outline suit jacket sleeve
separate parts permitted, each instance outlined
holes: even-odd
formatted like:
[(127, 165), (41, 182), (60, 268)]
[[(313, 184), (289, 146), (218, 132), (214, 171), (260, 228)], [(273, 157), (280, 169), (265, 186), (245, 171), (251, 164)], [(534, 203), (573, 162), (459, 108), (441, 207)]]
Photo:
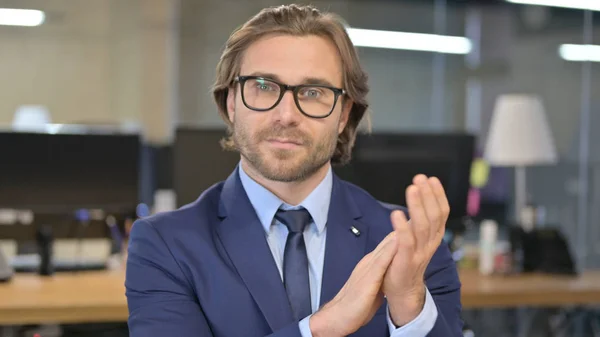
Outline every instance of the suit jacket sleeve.
[(426, 284), (434, 300), (438, 313), (437, 319), (433, 328), (427, 336), (432, 337), (462, 337), (463, 322), (461, 318), (461, 297), (460, 293), (461, 285), (455, 262), (452, 258), (450, 251), (447, 244), (443, 242), (434, 255), (425, 276), (426, 280)]
[[(129, 243), (125, 286), (129, 312), (128, 324), (131, 337), (175, 336), (182, 337), (213, 337), (214, 335), (200, 305), (197, 301), (191, 284), (188, 280), (172, 254), (168, 246), (152, 223), (139, 219), (132, 228)], [(297, 322), (269, 336), (274, 337), (301, 337)]]

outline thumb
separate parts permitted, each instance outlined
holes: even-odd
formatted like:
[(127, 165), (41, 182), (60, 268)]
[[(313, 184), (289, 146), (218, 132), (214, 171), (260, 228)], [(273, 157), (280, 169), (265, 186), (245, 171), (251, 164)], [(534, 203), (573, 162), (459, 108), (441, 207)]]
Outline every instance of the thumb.
[(396, 210), (391, 213), (391, 220), (393, 228), (396, 231), (404, 229), (406, 226), (407, 221), (406, 216), (403, 211), (399, 210)]

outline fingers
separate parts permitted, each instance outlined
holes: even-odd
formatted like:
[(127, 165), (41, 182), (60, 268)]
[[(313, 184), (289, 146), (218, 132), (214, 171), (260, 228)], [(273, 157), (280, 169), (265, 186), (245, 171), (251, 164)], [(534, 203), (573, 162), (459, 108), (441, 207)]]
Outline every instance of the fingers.
[(380, 258), (379, 257), (385, 249), (389, 249), (390, 244), (391, 245), (395, 246), (396, 234), (395, 232), (391, 232), (381, 241), (375, 249), (363, 257), (359, 263), (360, 264), (367, 264), (374, 259)]
[(409, 212), (411, 219), (411, 223), (410, 227), (415, 237), (415, 242), (417, 247), (423, 246), (429, 239), (430, 228), (429, 221), (421, 195), (419, 185), (413, 184), (406, 189), (406, 199)]
[(439, 229), (438, 237), (440, 240), (442, 236), (443, 237), (445, 230), (446, 221), (450, 212), (450, 206), (444, 189), (439, 179), (435, 177), (429, 178), (430, 185), (435, 196), (441, 211), (442, 215), (442, 222)]
[(443, 214), (448, 215), (450, 211), (450, 206), (443, 186), (440, 181), (437, 177), (429, 177), (429, 184), (431, 187), (434, 195), (438, 203)]
[(445, 216), (442, 212), (438, 199), (432, 188), (433, 183), (432, 178), (427, 178), (424, 174), (420, 174), (414, 177), (414, 183), (418, 186), (421, 198), (425, 211), (427, 217), (429, 221), (429, 228), (423, 228), (422, 224), (419, 224), (419, 228), (417, 228), (419, 244), (426, 243), (431, 240), (434, 240), (440, 230), (441, 225), (445, 220)]
[(397, 232), (391, 232), (379, 243), (374, 252), (375, 252), (374, 257), (379, 258), (383, 256), (386, 256), (391, 253), (392, 255), (396, 253), (397, 247)]
[(367, 255), (368, 257), (370, 254), (370, 270), (377, 279), (382, 279), (386, 271), (398, 249), (397, 241), (398, 237), (396, 232), (390, 232), (379, 244), (373, 252)]

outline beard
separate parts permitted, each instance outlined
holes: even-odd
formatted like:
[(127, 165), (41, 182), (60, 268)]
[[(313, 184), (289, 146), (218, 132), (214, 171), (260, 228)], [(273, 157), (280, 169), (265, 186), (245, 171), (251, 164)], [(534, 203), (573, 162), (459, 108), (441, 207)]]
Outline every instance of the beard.
[[(286, 182), (296, 182), (303, 181), (314, 174), (322, 167), (331, 160), (335, 150), (338, 138), (337, 128), (325, 134), (323, 138), (315, 140), (295, 127), (287, 127), (277, 124), (265, 129), (252, 133), (247, 126), (236, 120), (233, 125), (232, 137), (235, 145), (243, 158), (261, 175), (265, 178), (273, 181)], [(302, 144), (294, 149), (278, 149), (268, 148), (267, 141), (274, 138), (284, 138)]]

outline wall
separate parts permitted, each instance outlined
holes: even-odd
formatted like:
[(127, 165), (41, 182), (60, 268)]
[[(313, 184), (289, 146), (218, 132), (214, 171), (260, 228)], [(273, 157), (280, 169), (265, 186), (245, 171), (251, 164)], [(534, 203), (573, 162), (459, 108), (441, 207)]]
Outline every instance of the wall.
[[(111, 74), (110, 1), (106, 0), (86, 3), (66, 1), (30, 1), (27, 6), (48, 11), (48, 23), (38, 27), (12, 27), (0, 26), (0, 70), (1, 76), (0, 89), (3, 93), (3, 98), (0, 102), (0, 123), (10, 123), (14, 112), (20, 104), (42, 104), (48, 106), (52, 113), (53, 119), (58, 122), (73, 122), (81, 120), (114, 122), (127, 116), (118, 116), (110, 109), (111, 103), (110, 85), (112, 80)], [(1, 1), (0, 6), (5, 7), (24, 7), (17, 1)]]
[(17, 106), (24, 104), (40, 104), (48, 107), (54, 123), (115, 124), (130, 122), (141, 124), (145, 135), (149, 141), (163, 142), (169, 139), (175, 114), (176, 94), (177, 86), (175, 69), (178, 63), (178, 0), (98, 0), (79, 2), (64, 0), (43, 1), (39, 0), (0, 0), (0, 7), (41, 9), (47, 13), (47, 21), (39, 27), (12, 27), (0, 26), (0, 89), (3, 93), (3, 98), (0, 102), (0, 124), (10, 124)]

